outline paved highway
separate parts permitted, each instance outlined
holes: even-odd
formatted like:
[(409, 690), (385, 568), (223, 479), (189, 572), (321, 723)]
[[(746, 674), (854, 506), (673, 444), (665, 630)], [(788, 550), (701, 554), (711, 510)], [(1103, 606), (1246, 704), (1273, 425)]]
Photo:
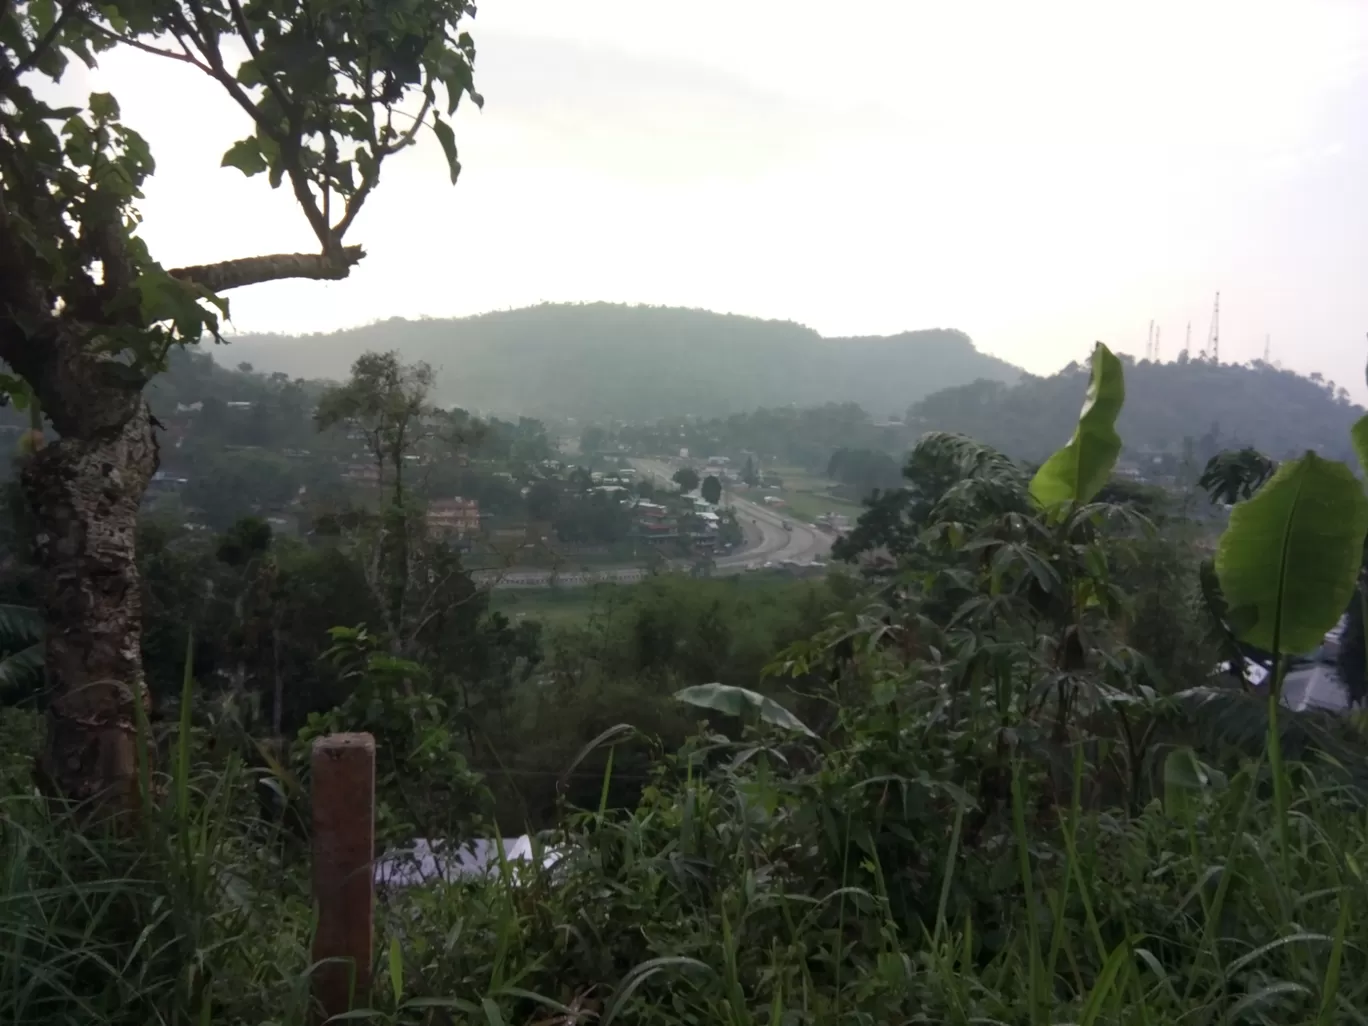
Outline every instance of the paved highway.
[[(734, 508), (739, 521), (747, 529), (748, 539), (758, 535), (758, 540), (742, 550), (717, 558), (715, 565), (718, 571), (739, 571), (752, 564), (790, 560), (801, 562), (827, 559), (834, 540), (831, 535), (729, 492), (723, 500)], [(641, 473), (669, 485), (675, 469), (667, 461), (635, 458), (629, 462)], [(783, 526), (786, 521), (791, 525), (787, 529)]]
[[(786, 561), (807, 562), (827, 559), (834, 540), (832, 536), (761, 505), (728, 493), (726, 500), (734, 509), (748, 542), (741, 550), (716, 558), (714, 565), (716, 574), (739, 573), (749, 567)], [(553, 577), (557, 586), (577, 587), (600, 583), (636, 583), (646, 578), (649, 572), (643, 567), (619, 567), (595, 571), (574, 570), (554, 574), (548, 569), (512, 568), (505, 570), (484, 569), (472, 571), (472, 579), (494, 588), (542, 588), (551, 586)], [(634, 459), (630, 461), (639, 472), (671, 487), (675, 468), (664, 460)]]

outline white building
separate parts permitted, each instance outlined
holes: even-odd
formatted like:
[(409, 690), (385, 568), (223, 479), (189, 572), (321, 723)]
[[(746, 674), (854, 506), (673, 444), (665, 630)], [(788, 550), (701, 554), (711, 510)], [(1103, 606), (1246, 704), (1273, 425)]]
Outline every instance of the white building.
[[(458, 845), (424, 839), (417, 839), (410, 848), (388, 851), (374, 864), (375, 885), (387, 888), (403, 888), (439, 882), (451, 883), (475, 881), (499, 876), (503, 864), (513, 868), (529, 866), (536, 859), (529, 834), (513, 838), (477, 838)], [(543, 849), (541, 856), (541, 867), (548, 870), (560, 860), (562, 852), (552, 849)]]

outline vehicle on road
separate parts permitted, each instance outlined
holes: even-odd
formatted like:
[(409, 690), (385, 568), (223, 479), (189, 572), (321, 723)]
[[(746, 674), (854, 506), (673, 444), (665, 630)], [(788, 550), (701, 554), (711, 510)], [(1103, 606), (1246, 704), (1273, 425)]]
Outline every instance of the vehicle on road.
[(787, 531), (791, 529), (791, 524), (787, 519), (782, 522), (782, 528)]

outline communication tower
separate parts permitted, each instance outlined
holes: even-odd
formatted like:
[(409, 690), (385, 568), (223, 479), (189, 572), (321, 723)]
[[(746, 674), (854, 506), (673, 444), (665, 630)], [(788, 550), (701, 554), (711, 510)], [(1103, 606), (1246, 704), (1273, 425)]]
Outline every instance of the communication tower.
[(1215, 296), (1211, 326), (1207, 350), (1207, 354), (1214, 363), (1220, 363), (1219, 336), (1219, 320), (1220, 308), (1218, 291)]

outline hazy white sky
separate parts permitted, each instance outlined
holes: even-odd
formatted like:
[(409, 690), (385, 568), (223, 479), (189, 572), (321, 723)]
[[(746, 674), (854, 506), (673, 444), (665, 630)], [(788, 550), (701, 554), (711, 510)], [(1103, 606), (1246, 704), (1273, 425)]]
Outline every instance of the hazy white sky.
[[(472, 28), (478, 45), (477, 82), (488, 103), (457, 120), (464, 174), (453, 189), (433, 140), (395, 160), (351, 235), (370, 255), (345, 283), (273, 283), (230, 296), (236, 330), (327, 330), (395, 315), (459, 315), (549, 301), (606, 300), (692, 306), (803, 322), (828, 335), (890, 333), (915, 327), (961, 327), (986, 350), (1042, 373), (1085, 354), (1093, 338), (1140, 355), (1151, 318), (1160, 324), (1164, 357), (1176, 356), (1190, 319), (1194, 354), (1207, 338), (1214, 292), (1221, 290), (1223, 358), (1241, 361), (1260, 355), (1270, 333), (1274, 359), (1303, 371), (1320, 370), (1363, 398), (1368, 305), (1368, 1), (1114, 3), (742, 0), (687, 5), (654, 0), (483, 0)], [(120, 97), (126, 119), (150, 138), (159, 169), (145, 204), (145, 235), (165, 265), (315, 246), (287, 193), (218, 166), (223, 149), (246, 130), (242, 113), (194, 70), (135, 53), (109, 55), (96, 79)]]

